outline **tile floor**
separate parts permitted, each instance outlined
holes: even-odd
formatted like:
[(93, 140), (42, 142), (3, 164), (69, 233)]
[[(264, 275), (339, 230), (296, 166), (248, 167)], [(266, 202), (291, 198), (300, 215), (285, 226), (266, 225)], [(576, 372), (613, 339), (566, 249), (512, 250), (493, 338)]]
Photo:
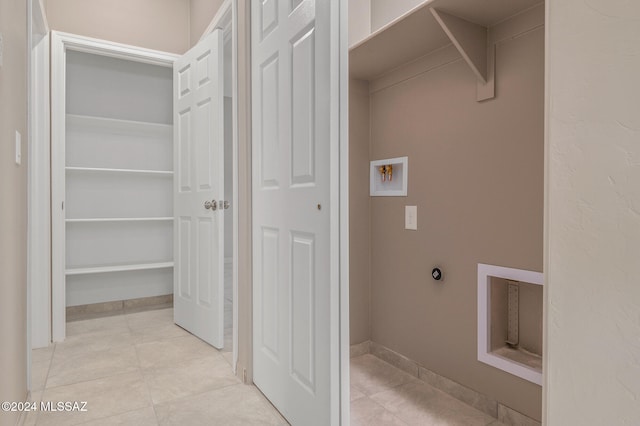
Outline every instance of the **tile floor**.
[(26, 425), (232, 425), (286, 425), (287, 423), (254, 386), (243, 385), (233, 374), (231, 368), (231, 353), (217, 350), (173, 324), (173, 309), (162, 309), (68, 322), (66, 341), (47, 348), (33, 351), (32, 365), (33, 401), (88, 401), (87, 412), (74, 413), (56, 412), (33, 412), (26, 417)]
[(492, 417), (458, 400), (370, 354), (351, 358), (351, 426), (358, 426), (459, 426), (501, 426), (502, 424)]
[[(255, 387), (242, 384), (231, 372), (231, 352), (218, 351), (172, 323), (173, 309), (160, 309), (78, 321), (67, 323), (67, 340), (48, 348), (33, 350), (33, 401), (88, 401), (88, 411), (79, 413), (49, 412), (29, 413), (25, 425), (273, 425), (288, 424)], [(353, 426), (422, 425), (499, 426), (500, 422), (369, 354), (351, 359), (351, 422)]]

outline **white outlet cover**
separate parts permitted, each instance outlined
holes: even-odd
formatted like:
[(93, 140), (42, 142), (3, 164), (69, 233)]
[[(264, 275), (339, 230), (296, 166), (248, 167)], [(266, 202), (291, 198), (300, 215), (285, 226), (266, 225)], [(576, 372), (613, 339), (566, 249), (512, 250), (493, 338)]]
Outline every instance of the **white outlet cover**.
[(408, 230), (417, 230), (417, 206), (405, 206), (405, 229)]

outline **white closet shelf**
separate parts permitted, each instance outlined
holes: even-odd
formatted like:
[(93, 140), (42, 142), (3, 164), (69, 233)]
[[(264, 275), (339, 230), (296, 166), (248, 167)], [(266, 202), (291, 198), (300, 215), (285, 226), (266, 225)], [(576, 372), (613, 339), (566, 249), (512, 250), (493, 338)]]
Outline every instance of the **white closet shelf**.
[(173, 126), (170, 124), (136, 121), (108, 118), (75, 114), (66, 114), (66, 122), (68, 126), (76, 126), (89, 128), (96, 131), (146, 133), (172, 133)]
[(120, 222), (141, 222), (150, 221), (148, 222), (157, 221), (173, 221), (174, 217), (120, 217), (118, 218), (80, 218), (66, 219), (65, 222), (68, 223), (97, 223)]
[(161, 262), (157, 263), (150, 263), (130, 264), (106, 266), (88, 267), (68, 268), (64, 271), (67, 276), (72, 275), (79, 275), (103, 273), (132, 271), (171, 268), (175, 265), (173, 262)]
[(173, 176), (174, 172), (173, 171), (155, 170), (126, 169), (106, 168), (75, 167), (74, 167), (69, 166), (64, 169), (69, 172), (80, 172), (103, 173), (113, 173), (145, 175), (162, 176)]
[(350, 47), (349, 67), (351, 76), (365, 80), (373, 80), (398, 67), (449, 45), (451, 41), (431, 12), (431, 8), (453, 15), (466, 21), (486, 27), (491, 27), (508, 18), (542, 3), (542, 0), (485, 0), (481, 1), (471, 0), (428, 0), (379, 29), (366, 38)]

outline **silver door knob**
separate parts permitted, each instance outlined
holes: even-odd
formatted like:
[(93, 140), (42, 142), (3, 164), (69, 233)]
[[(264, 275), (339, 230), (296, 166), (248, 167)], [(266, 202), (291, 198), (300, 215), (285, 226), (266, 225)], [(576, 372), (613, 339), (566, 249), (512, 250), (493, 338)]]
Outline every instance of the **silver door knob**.
[(221, 200), (219, 202), (220, 209), (228, 209), (230, 205), (229, 201), (225, 201)]
[(204, 205), (205, 209), (210, 209), (214, 211), (217, 210), (217, 201), (215, 200), (211, 200), (213, 201), (205, 201)]

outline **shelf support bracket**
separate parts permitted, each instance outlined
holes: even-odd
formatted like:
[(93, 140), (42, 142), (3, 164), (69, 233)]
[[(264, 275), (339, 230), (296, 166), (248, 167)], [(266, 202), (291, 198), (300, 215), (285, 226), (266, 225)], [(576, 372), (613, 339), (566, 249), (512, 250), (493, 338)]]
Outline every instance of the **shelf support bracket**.
[(488, 28), (468, 21), (450, 14), (430, 8), (432, 14), (447, 36), (459, 52), (478, 80), (477, 97), (478, 101), (486, 100), (495, 97), (495, 45), (491, 42)]

